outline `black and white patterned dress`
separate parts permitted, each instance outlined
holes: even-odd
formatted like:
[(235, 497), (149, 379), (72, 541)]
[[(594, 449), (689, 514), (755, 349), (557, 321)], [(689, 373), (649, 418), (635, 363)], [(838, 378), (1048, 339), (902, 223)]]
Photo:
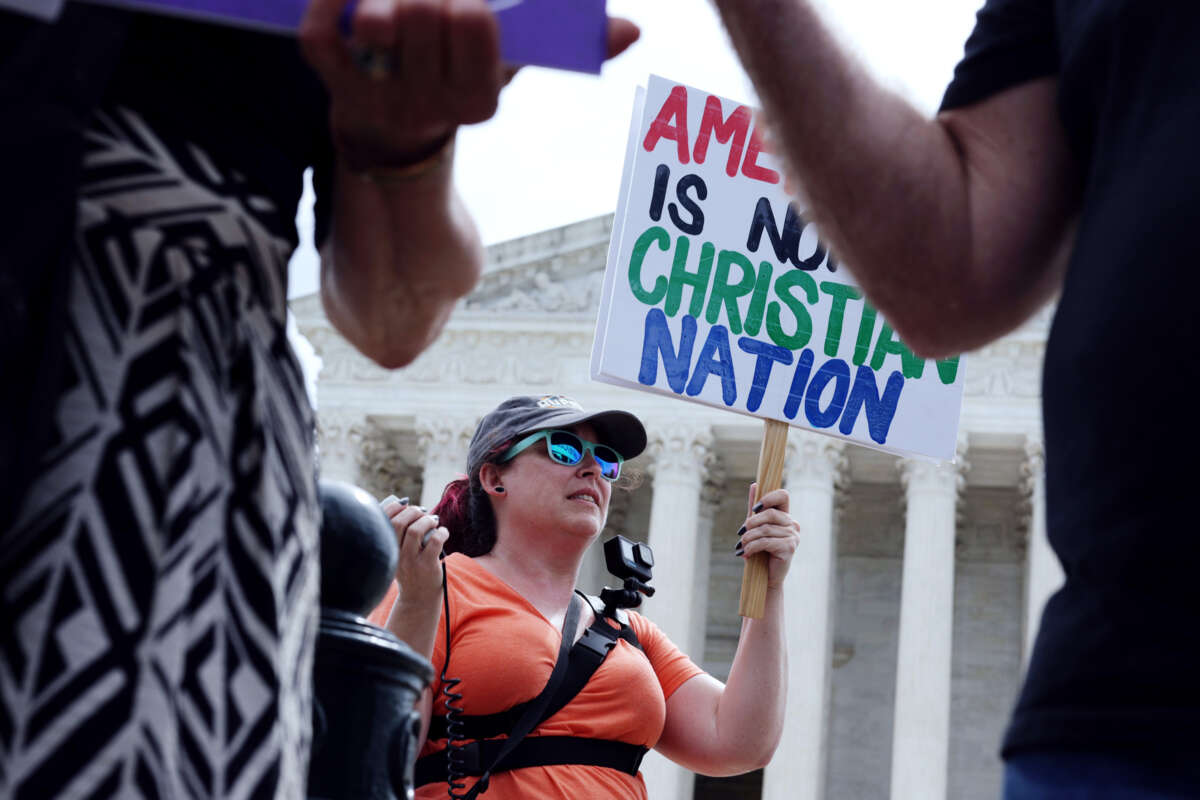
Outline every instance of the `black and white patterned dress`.
[[(65, 334), (67, 360), (53, 412), (54, 440), (31, 470), (37, 474), (12, 527), (0, 535), (0, 797), (22, 800), (61, 798), (300, 798), (304, 793), (311, 724), (311, 670), (317, 618), (319, 521), (313, 458), (313, 420), (301, 373), (285, 336), (286, 264), (295, 244), (292, 222), (309, 133), (291, 151), (270, 141), (268, 123), (236, 112), (270, 89), (271, 70), (233, 86), (225, 74), (188, 78), (187, 61), (200, 52), (233, 59), (232, 72), (251, 71), (265, 49), (287, 47), (266, 37), (146, 18), (132, 34), (129, 57), (86, 135)], [(143, 101), (162, 89), (159, 81), (177, 83), (167, 112)], [(277, 124), (301, 126), (324, 112), (321, 102)]]

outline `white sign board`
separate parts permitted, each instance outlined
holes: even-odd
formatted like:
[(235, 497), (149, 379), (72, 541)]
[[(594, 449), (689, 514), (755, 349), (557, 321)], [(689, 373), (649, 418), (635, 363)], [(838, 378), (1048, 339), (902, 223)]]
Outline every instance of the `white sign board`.
[(930, 362), (914, 355), (863, 296), (851, 274), (829, 252), (786, 181), (755, 111), (738, 103), (655, 76), (637, 94), (591, 360), (592, 378), (788, 423), (894, 453), (951, 461), (954, 455), (963, 389), (963, 363), (959, 357)]

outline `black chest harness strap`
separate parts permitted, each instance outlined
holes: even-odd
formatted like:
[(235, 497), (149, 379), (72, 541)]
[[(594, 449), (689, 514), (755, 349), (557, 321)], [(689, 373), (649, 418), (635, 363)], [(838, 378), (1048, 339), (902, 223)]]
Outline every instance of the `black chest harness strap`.
[[(454, 745), (417, 759), (414, 772), (415, 786), (448, 780), (449, 758), (454, 760), (455, 771), (465, 776), (483, 776), (466, 796), (472, 798), (485, 790), (490, 774), (523, 767), (574, 764), (601, 766), (636, 775), (647, 748), (625, 742), (570, 736), (543, 736), (525, 738), (528, 733), (567, 705), (584, 687), (620, 638), (640, 648), (639, 643), (623, 612), (618, 610), (617, 629), (610, 624), (599, 599), (576, 592), (594, 610), (596, 620), (570, 648), (564, 645), (570, 640), (565, 636), (556, 665), (546, 686), (537, 697), (501, 712), (487, 715), (459, 716), (455, 722), (462, 738), (478, 740), (464, 745)], [(429, 740), (447, 738), (446, 716), (435, 715), (431, 718)], [(573, 601), (568, 610), (564, 631), (574, 631), (581, 603)]]

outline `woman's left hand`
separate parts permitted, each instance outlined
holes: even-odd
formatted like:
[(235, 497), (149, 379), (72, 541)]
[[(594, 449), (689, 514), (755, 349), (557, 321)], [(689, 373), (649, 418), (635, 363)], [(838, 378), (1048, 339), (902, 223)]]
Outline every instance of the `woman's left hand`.
[(779, 489), (768, 493), (756, 502), (757, 484), (751, 484), (748, 504), (749, 512), (740, 537), (741, 555), (747, 556), (759, 553), (768, 553), (768, 587), (778, 587), (782, 585), (800, 538), (800, 526), (789, 514), (789, 495), (785, 490)]

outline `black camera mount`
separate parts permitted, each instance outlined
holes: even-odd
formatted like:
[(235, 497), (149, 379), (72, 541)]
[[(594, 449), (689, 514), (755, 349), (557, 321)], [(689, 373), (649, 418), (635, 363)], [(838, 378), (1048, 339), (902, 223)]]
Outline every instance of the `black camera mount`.
[(618, 589), (606, 587), (601, 591), (600, 597), (605, 606), (604, 611), (605, 616), (614, 616), (617, 608), (635, 608), (641, 605), (642, 595), (653, 596), (655, 589), (648, 584), (652, 577), (653, 553), (649, 546), (643, 543), (634, 542), (622, 536), (618, 535), (605, 542), (604, 549), (607, 569), (616, 577), (623, 580), (623, 588)]

